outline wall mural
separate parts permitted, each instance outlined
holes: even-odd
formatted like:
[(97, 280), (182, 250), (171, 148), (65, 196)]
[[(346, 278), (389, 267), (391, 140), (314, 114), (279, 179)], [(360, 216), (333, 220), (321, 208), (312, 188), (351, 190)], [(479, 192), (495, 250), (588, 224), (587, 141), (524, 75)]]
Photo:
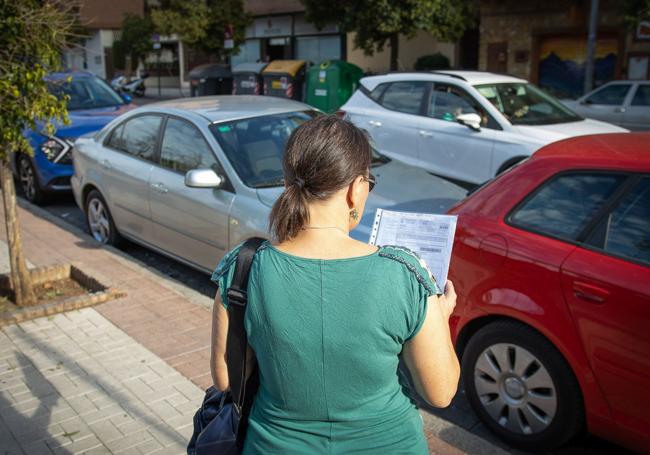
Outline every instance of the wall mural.
[[(587, 43), (585, 38), (579, 37), (544, 38), (540, 44), (539, 61), (539, 86), (555, 96), (562, 99), (571, 98), (575, 99), (583, 94), (585, 71), (585, 62), (587, 51)], [(618, 46), (618, 41), (614, 38), (597, 39), (594, 67), (594, 88), (615, 78)]]

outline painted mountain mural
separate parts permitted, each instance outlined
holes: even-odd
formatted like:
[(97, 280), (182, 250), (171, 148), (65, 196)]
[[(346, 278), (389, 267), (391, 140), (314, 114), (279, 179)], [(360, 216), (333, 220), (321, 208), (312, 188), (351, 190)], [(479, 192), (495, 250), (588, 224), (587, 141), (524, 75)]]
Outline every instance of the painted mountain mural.
[[(560, 57), (556, 53), (552, 52), (545, 58), (539, 61), (539, 85), (550, 93), (559, 98), (577, 98), (583, 94), (585, 71), (585, 62), (579, 63), (572, 60), (565, 60)], [(611, 53), (603, 57), (595, 59), (594, 66), (594, 88), (600, 85), (615, 78), (616, 61), (617, 57)]]

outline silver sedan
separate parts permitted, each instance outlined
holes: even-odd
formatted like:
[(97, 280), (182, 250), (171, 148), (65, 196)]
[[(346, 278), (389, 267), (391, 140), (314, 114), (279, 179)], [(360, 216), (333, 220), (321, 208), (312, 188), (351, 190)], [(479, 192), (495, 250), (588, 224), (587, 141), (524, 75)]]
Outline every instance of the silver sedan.
[(650, 81), (646, 80), (635, 81), (630, 80), (612, 81), (594, 90), (574, 101), (562, 100), (565, 105), (582, 116), (612, 123), (634, 131), (645, 131), (650, 130)]
[[(90, 232), (99, 242), (115, 244), (125, 237), (205, 272), (211, 272), (226, 251), (250, 236), (269, 237), (268, 218), (273, 203), (283, 190), (282, 156), (288, 136), (300, 124), (321, 113), (302, 103), (273, 97), (249, 96), (219, 96), (170, 101), (143, 106), (120, 117), (94, 135), (77, 139), (73, 150), (74, 174), (71, 181), (76, 202), (84, 211)], [(375, 210), (379, 207), (394, 210), (442, 213), (466, 193), (463, 189), (424, 171), (375, 154), (371, 167), (379, 182), (367, 202), (363, 222), (351, 235), (367, 242)]]

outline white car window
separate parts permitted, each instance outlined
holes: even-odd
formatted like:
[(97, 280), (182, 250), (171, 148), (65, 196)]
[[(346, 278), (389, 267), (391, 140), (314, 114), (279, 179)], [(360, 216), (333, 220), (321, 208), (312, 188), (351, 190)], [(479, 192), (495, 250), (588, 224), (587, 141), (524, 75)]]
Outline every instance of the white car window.
[(477, 101), (461, 89), (452, 85), (436, 83), (432, 92), (427, 111), (427, 115), (433, 118), (448, 121), (456, 121), (456, 117), (462, 114), (475, 113), (481, 117), (481, 126), (487, 126), (489, 118), (485, 111), (481, 108)]
[(512, 125), (541, 125), (574, 122), (582, 119), (556, 99), (533, 85), (528, 83), (495, 83), (475, 86), (476, 90), (498, 109)]
[(383, 94), (381, 104), (388, 109), (411, 114), (419, 115), (422, 100), (426, 87), (427, 83), (418, 81), (403, 81), (390, 84)]
[(591, 95), (585, 99), (585, 104), (610, 105), (618, 106), (622, 105), (630, 88), (630, 84), (616, 84), (614, 85), (606, 86)]

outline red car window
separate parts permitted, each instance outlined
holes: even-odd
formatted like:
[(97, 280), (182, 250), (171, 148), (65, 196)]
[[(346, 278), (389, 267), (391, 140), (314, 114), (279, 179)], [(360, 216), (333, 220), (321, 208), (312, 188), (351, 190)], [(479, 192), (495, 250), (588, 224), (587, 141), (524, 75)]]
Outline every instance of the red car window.
[(592, 173), (580, 172), (561, 174), (544, 183), (528, 198), (513, 211), (509, 218), (510, 224), (528, 230), (567, 240), (574, 241), (597, 212), (627, 176), (620, 174)]

